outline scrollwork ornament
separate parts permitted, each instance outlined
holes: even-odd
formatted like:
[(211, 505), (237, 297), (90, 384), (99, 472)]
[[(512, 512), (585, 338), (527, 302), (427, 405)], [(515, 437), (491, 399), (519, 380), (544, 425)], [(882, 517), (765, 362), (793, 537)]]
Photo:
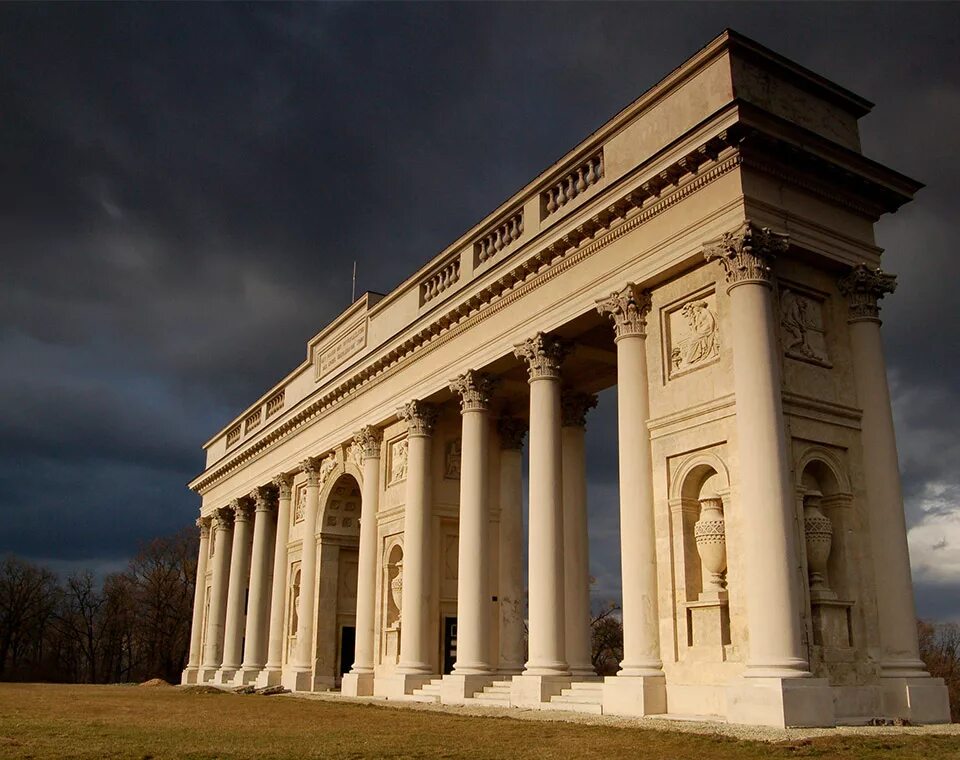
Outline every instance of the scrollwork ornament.
[(459, 395), (462, 413), (473, 411), (488, 411), (496, 383), (496, 380), (487, 374), (473, 370), (469, 370), (450, 382), (449, 387), (450, 391)]
[(432, 434), (438, 415), (438, 411), (435, 405), (418, 400), (413, 400), (398, 409), (399, 416), (406, 422), (408, 430), (408, 436), (419, 436), (428, 437)]
[(200, 538), (202, 540), (210, 537), (212, 519), (209, 517), (201, 517), (196, 520), (196, 525), (199, 530)]
[(598, 400), (597, 395), (565, 389), (561, 394), (561, 419), (563, 427), (586, 427), (586, 416), (589, 410), (597, 406)]
[(522, 419), (514, 417), (501, 417), (497, 422), (497, 429), (499, 436), (501, 448), (507, 450), (518, 450), (522, 449), (524, 440), (528, 430), (528, 425), (526, 421)]
[(558, 337), (539, 332), (535, 336), (515, 346), (514, 355), (519, 359), (526, 362), (530, 381), (541, 379), (559, 379), (560, 366), (570, 350), (570, 343)]
[(276, 486), (271, 483), (256, 487), (251, 493), (250, 498), (254, 501), (257, 512), (269, 512), (276, 506), (278, 495), (278, 490)]
[(613, 322), (617, 339), (629, 336), (646, 337), (646, 318), (652, 308), (652, 300), (651, 295), (648, 291), (642, 290), (634, 283), (628, 283), (622, 290), (613, 292), (609, 297), (597, 301), (596, 306), (598, 312), (602, 315), (608, 316)]
[(864, 321), (879, 321), (879, 300), (896, 290), (896, 276), (885, 272), (879, 268), (871, 268), (862, 263), (853, 267), (849, 273), (838, 281), (838, 286), (842, 294), (847, 297), (849, 304), (849, 322)]
[(274, 477), (272, 480), (273, 485), (278, 489), (278, 499), (291, 499), (292, 495), (293, 476), (289, 474), (281, 474)]
[(212, 519), (212, 524), (215, 530), (233, 530), (235, 514), (233, 509), (229, 507), (222, 507), (215, 510)]
[(359, 453), (360, 457), (361, 463), (369, 458), (379, 458), (380, 454), (382, 438), (382, 433), (379, 429), (372, 426), (366, 426), (354, 435), (353, 443)]
[(249, 522), (252, 518), (254, 509), (252, 500), (248, 497), (242, 497), (231, 501), (230, 505), (234, 512), (234, 517), (235, 523)]
[(785, 253), (789, 247), (789, 237), (765, 227), (760, 227), (747, 220), (736, 230), (725, 233), (719, 238), (704, 245), (703, 254), (707, 261), (719, 260), (725, 271), (727, 284), (731, 287), (742, 283), (753, 282), (769, 285), (772, 279), (772, 270), (771, 263), (777, 256)]

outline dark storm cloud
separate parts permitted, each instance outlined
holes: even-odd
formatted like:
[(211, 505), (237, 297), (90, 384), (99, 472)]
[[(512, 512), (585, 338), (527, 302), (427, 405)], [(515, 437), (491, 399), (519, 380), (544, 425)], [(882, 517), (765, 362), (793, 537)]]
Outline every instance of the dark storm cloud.
[[(927, 183), (917, 202), (877, 227), (887, 267), (900, 275), (900, 290), (883, 305), (910, 522), (930, 530), (933, 516), (954, 515), (960, 484), (955, 468), (960, 411), (953, 219), (960, 197), (956, 181), (960, 100), (954, 38), (960, 15), (956, 5), (665, 5), (7, 4), (0, 7), (0, 230), (3, 270), (0, 280), (0, 500), (6, 519), (0, 549), (66, 562), (113, 562), (130, 552), (136, 540), (175, 529), (193, 517), (198, 500), (181, 485), (203, 467), (199, 444), (303, 358), (304, 342), (348, 304), (351, 262), (358, 261), (360, 289), (387, 291), (547, 165), (729, 25), (879, 104), (862, 123), (865, 153)], [(597, 594), (617, 594), (615, 400), (608, 393), (590, 422), (590, 488)], [(921, 579), (920, 604), (943, 586)]]

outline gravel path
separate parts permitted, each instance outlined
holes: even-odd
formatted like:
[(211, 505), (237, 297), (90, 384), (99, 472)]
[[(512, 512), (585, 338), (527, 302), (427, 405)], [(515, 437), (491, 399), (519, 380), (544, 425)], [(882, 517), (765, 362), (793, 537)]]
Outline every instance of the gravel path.
[(492, 708), (461, 707), (419, 702), (390, 700), (367, 697), (346, 697), (334, 692), (300, 693), (285, 695), (291, 698), (370, 704), (396, 709), (405, 709), (482, 717), (511, 718), (519, 720), (550, 721), (619, 727), (640, 728), (724, 736), (733, 738), (776, 743), (825, 736), (852, 735), (876, 737), (893, 734), (960, 735), (960, 724), (916, 726), (844, 726), (833, 728), (807, 728), (785, 729), (728, 724), (719, 720), (713, 721), (677, 718), (639, 718), (596, 715), (572, 712), (531, 710), (516, 708)]

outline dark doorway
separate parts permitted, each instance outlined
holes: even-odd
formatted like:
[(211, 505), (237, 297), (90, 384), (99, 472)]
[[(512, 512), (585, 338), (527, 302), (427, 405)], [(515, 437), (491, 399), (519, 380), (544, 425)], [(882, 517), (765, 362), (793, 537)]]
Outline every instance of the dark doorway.
[(350, 671), (355, 657), (355, 626), (341, 626), (340, 655), (340, 668), (339, 672), (341, 676)]
[(443, 674), (447, 674), (452, 672), (456, 660), (457, 644), (457, 618), (454, 616), (445, 616), (443, 630)]

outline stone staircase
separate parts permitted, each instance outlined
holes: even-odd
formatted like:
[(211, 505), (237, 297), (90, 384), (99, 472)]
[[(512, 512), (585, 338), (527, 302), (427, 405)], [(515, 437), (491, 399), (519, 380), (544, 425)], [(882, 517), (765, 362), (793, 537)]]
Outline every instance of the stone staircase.
[(439, 703), (441, 698), (441, 689), (442, 677), (433, 679), (422, 687), (416, 689), (407, 697), (406, 701), (413, 701), (429, 703)]
[(465, 704), (469, 706), (509, 708), (510, 706), (511, 678), (495, 681), (490, 685), (486, 686), (480, 691), (475, 693), (472, 697), (465, 699)]
[(603, 681), (597, 680), (575, 682), (568, 688), (564, 688), (560, 694), (553, 696), (549, 702), (542, 705), (540, 709), (549, 710), (559, 710), (595, 714), (602, 714), (602, 707)]

